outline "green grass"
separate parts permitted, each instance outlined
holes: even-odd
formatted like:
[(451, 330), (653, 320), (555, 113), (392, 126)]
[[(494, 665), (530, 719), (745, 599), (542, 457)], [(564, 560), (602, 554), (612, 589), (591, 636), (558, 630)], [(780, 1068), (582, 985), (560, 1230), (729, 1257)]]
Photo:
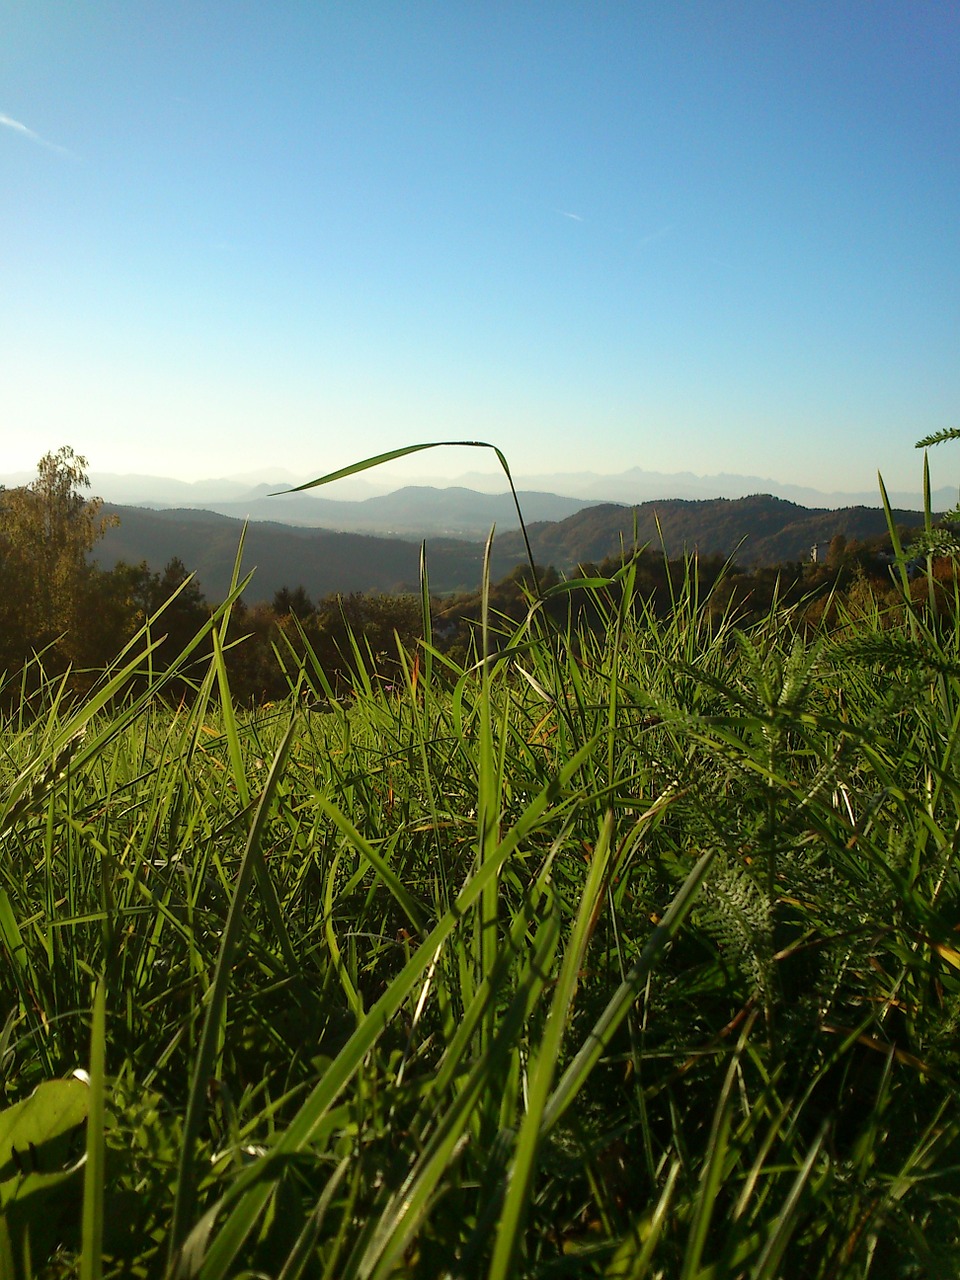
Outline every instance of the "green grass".
[[(863, 608), (814, 635), (777, 610), (745, 631), (711, 617), (692, 563), (668, 620), (633, 598), (631, 569), (590, 587), (606, 625), (576, 635), (547, 621), (535, 602), (521, 627), (491, 619), (463, 667), (430, 645), (401, 658), (405, 682), (387, 691), (361, 663), (351, 697), (311, 711), (289, 655), (290, 698), (249, 712), (233, 705), (223, 650), (236, 641), (228, 602), (211, 622), (215, 644), (191, 698), (170, 706), (159, 675), (143, 688), (143, 636), (79, 705), (36, 673), (23, 686), (40, 689), (0, 726), (0, 1074), (7, 1108), (81, 1067), (90, 1099), (0, 1166), (0, 1265), (27, 1276), (392, 1277), (820, 1278), (941, 1276), (960, 1271), (960, 1125), (957, 1033), (960, 1020), (960, 655), (956, 622), (913, 607), (890, 616)], [(307, 648), (304, 677), (322, 682)]]

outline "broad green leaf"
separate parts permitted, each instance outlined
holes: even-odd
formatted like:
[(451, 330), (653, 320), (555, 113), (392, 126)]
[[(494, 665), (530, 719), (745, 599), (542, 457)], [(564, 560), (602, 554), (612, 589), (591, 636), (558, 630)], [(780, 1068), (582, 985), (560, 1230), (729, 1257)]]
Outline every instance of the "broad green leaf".
[(90, 1102), (90, 1087), (81, 1080), (75, 1079), (45, 1081), (26, 1099), (0, 1112), (0, 1179), (16, 1177), (20, 1171), (25, 1173), (40, 1172), (47, 1174), (54, 1173), (67, 1148), (69, 1137), (87, 1118)]

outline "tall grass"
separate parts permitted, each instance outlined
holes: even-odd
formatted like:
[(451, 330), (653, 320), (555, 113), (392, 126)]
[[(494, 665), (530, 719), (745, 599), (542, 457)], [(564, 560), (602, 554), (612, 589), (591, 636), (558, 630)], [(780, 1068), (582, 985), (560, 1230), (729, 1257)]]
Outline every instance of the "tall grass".
[[(368, 673), (358, 637), (352, 695), (312, 711), (288, 654), (289, 700), (248, 712), (234, 706), (222, 652), (236, 641), (228, 602), (212, 622), (216, 640), (189, 700), (169, 705), (141, 636), (83, 704), (70, 705), (60, 684), (8, 715), (0, 733), (0, 936), (4, 1019), (0, 1063), (7, 1106), (81, 1067), (90, 1083), (87, 1110), (46, 1123), (52, 1139), (20, 1149), (22, 1110), (0, 1113), (0, 1258), (17, 1276), (526, 1277), (875, 1277), (951, 1275), (960, 1269), (958, 1142), (960, 667), (955, 620), (903, 609), (896, 620), (865, 610), (811, 636), (779, 610), (745, 630), (711, 616), (692, 561), (670, 618), (659, 620), (635, 593), (630, 560), (614, 579), (583, 583), (605, 625), (577, 633), (549, 622), (536, 596), (520, 627), (487, 615), (474, 652), (459, 666), (431, 644), (427, 585), (421, 650), (399, 656), (404, 680), (389, 691)], [(306, 644), (304, 678), (324, 680)]]

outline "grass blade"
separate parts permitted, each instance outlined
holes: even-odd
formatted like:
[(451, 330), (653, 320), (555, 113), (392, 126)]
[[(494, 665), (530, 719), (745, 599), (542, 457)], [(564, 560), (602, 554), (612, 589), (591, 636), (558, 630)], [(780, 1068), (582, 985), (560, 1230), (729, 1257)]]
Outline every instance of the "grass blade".
[(232, 963), (240, 937), (244, 903), (249, 890), (272, 803), (297, 724), (296, 719), (292, 718), (277, 751), (253, 820), (221, 942), (193, 1073), (185, 1120), (178, 1180), (170, 1234), (168, 1262), (172, 1271), (179, 1248), (186, 1237), (195, 1208), (197, 1172), (194, 1150), (199, 1132), (207, 1085), (216, 1056), (219, 1031), (225, 1013)]
[(545, 1134), (555, 1125), (574, 1098), (603, 1052), (611, 1036), (626, 1015), (658, 957), (676, 934), (692, 908), (703, 881), (716, 853), (711, 850), (702, 855), (690, 873), (634, 964), (561, 1079), (544, 1109), (541, 1131)]
[(80, 1280), (101, 1280), (104, 1218), (105, 1148), (104, 1132), (105, 1110), (105, 989), (102, 981), (95, 984), (90, 1051), (89, 1085), (90, 1093), (87, 1126), (83, 1203)]
[(471, 877), (452, 905), (365, 1016), (282, 1135), (256, 1168), (241, 1176), (229, 1193), (229, 1201), (237, 1201), (217, 1238), (212, 1243), (201, 1273), (205, 1280), (222, 1280), (230, 1274), (237, 1253), (272, 1192), (266, 1175), (268, 1162), (275, 1162), (304, 1148), (314, 1137), (332, 1105), (435, 959), (439, 950), (469, 916), (470, 911), (507, 860), (547, 808), (562, 797), (567, 784), (588, 757), (593, 745), (588, 742), (541, 792), (499, 844), (496, 852)]
[(530, 1197), (541, 1133), (541, 1121), (561, 1048), (564, 1031), (576, 991), (578, 978), (603, 894), (613, 829), (613, 814), (608, 814), (594, 849), (590, 869), (573, 930), (567, 946), (545, 1029), (530, 1076), (527, 1111), (520, 1129), (510, 1171), (506, 1197), (498, 1225), (494, 1252), (489, 1271), (489, 1280), (508, 1280), (514, 1274)]

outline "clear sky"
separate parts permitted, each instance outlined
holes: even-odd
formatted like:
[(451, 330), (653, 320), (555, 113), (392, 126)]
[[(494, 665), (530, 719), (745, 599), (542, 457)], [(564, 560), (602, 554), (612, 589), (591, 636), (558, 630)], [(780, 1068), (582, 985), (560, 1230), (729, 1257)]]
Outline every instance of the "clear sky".
[[(917, 437), (960, 421), (960, 4), (693, 0), (667, 3), (305, 0), (0, 0), (0, 472), (32, 466), (46, 450), (70, 443), (96, 469), (198, 478), (281, 467), (306, 477), (412, 441), (481, 437), (501, 445), (516, 471), (737, 471), (830, 489), (871, 489), (878, 467), (892, 487), (917, 487)], [(455, 475), (478, 466), (476, 454), (421, 455), (414, 470)], [(931, 457), (937, 484), (960, 477), (960, 449), (945, 446)]]

